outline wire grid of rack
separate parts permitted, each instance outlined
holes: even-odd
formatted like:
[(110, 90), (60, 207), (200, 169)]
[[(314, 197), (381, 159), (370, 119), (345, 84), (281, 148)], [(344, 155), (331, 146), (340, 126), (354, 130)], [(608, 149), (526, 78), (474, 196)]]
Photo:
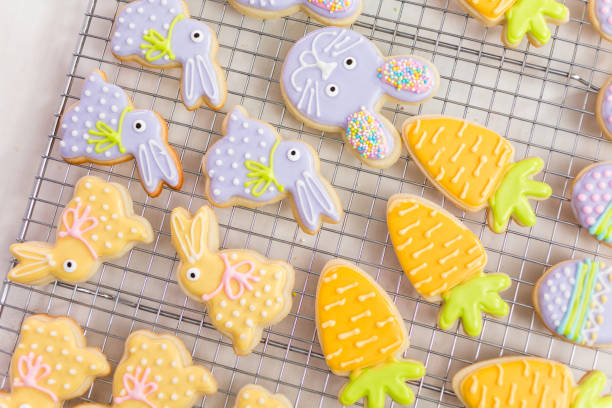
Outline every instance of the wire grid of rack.
[[(0, 365), (3, 385), (8, 388), (9, 362), (24, 318), (33, 313), (68, 314), (84, 327), (90, 344), (100, 346), (114, 364), (120, 359), (124, 340), (131, 331), (142, 328), (177, 334), (186, 344), (197, 363), (210, 367), (219, 384), (219, 392), (198, 402), (198, 407), (231, 407), (239, 387), (252, 381), (288, 396), (299, 407), (338, 407), (336, 396), (345, 379), (329, 373), (317, 341), (314, 320), (314, 293), (322, 264), (335, 257), (354, 261), (375, 277), (394, 299), (409, 330), (412, 344), (405, 356), (425, 362), (428, 375), (412, 384), (417, 396), (415, 407), (461, 407), (449, 384), (454, 372), (472, 362), (504, 355), (529, 354), (555, 359), (570, 365), (578, 378), (586, 371), (599, 368), (611, 377), (612, 353), (574, 346), (554, 338), (535, 317), (531, 299), (533, 284), (548, 266), (569, 258), (612, 258), (612, 250), (597, 243), (574, 221), (567, 196), (574, 176), (588, 164), (610, 157), (612, 146), (601, 134), (594, 118), (596, 92), (609, 76), (606, 67), (612, 63), (612, 47), (598, 36), (588, 20), (587, 1), (565, 0), (572, 16), (569, 23), (555, 30), (552, 42), (546, 47), (509, 50), (500, 45), (500, 27), (487, 29), (465, 14), (455, 0), (365, 0), (365, 9), (354, 28), (372, 39), (385, 55), (416, 54), (433, 60), (443, 78), (436, 98), (422, 106), (385, 105), (384, 112), (397, 125), (413, 114), (435, 113), (469, 118), (504, 134), (516, 148), (516, 159), (537, 154), (548, 164), (540, 177), (553, 187), (553, 197), (537, 204), (537, 227), (525, 228), (512, 224), (506, 234), (495, 235), (486, 227), (486, 213), (463, 213), (428, 184), (413, 162), (404, 155), (392, 168), (380, 171), (362, 166), (345, 147), (341, 139), (306, 127), (285, 111), (278, 82), (284, 56), (295, 41), (319, 25), (300, 14), (283, 19), (264, 21), (242, 16), (222, 0), (186, 0), (192, 15), (210, 25), (220, 38), (219, 59), (228, 76), (229, 98), (223, 113), (203, 108), (189, 113), (179, 101), (179, 70), (159, 71), (117, 61), (108, 50), (114, 16), (124, 0), (91, 0), (56, 117), (78, 99), (84, 77), (93, 69), (100, 69), (131, 94), (137, 106), (153, 108), (169, 121), (169, 140), (182, 159), (186, 179), (181, 191), (166, 190), (153, 200), (142, 191), (133, 161), (114, 166), (68, 165), (59, 156), (58, 124), (52, 129), (18, 240), (53, 240), (61, 211), (72, 195), (74, 182), (87, 173), (127, 185), (134, 199), (136, 212), (149, 218), (156, 234), (153, 244), (136, 247), (121, 259), (105, 264), (89, 282), (76, 286), (59, 283), (33, 288), (5, 281), (0, 300)], [(249, 357), (236, 357), (227, 338), (220, 336), (210, 324), (204, 308), (183, 295), (173, 277), (178, 261), (170, 243), (169, 212), (178, 205), (194, 211), (205, 203), (201, 160), (208, 147), (218, 139), (225, 112), (234, 104), (243, 104), (251, 114), (275, 125), (284, 136), (305, 140), (320, 152), (323, 174), (329, 178), (341, 197), (346, 216), (339, 225), (326, 224), (315, 237), (300, 232), (286, 201), (255, 210), (243, 208), (218, 209), (222, 247), (253, 248), (271, 257), (287, 260), (297, 268), (293, 308), (287, 319), (265, 331), (262, 342)], [(420, 299), (402, 272), (391, 247), (385, 221), (386, 198), (397, 192), (417, 193), (444, 205), (481, 238), (489, 256), (486, 271), (506, 271), (514, 283), (502, 296), (511, 306), (509, 315), (502, 319), (486, 318), (482, 335), (471, 339), (459, 328), (443, 332), (434, 324), (440, 306)], [(109, 403), (112, 377), (98, 379), (83, 399)]]

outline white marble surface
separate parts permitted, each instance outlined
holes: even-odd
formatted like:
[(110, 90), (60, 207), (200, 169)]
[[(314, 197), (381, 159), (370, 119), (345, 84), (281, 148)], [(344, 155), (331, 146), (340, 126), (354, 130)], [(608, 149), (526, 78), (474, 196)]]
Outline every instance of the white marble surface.
[(3, 141), (0, 151), (0, 196), (2, 200), (0, 206), (0, 261), (2, 273), (7, 269), (10, 257), (8, 246), (14, 242), (21, 227), (22, 219), (33, 184), (33, 178), (39, 169), (40, 157), (48, 141), (48, 137), (60, 99), (60, 93), (66, 82), (66, 76), (73, 59), (72, 55), (83, 19), (83, 15), (89, 0), (29, 0), (25, 1), (3, 1), (0, 16), (0, 47), (3, 63), (0, 67), (0, 131)]

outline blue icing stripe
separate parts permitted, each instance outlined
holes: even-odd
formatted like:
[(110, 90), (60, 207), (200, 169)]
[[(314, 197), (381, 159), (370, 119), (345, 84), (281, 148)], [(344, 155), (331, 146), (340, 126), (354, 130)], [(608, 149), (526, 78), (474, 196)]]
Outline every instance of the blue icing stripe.
[(589, 234), (596, 236), (597, 240), (602, 240), (606, 242), (612, 242), (611, 226), (612, 224), (612, 201), (607, 205), (606, 209), (589, 229)]

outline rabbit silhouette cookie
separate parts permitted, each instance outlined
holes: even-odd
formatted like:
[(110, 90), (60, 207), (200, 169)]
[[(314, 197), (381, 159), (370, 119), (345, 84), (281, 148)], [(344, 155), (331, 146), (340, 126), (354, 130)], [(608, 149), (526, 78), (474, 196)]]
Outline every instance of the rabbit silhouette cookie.
[[(188, 408), (193, 406), (202, 395), (209, 395), (217, 392), (217, 382), (206, 368), (192, 364), (192, 357), (180, 339), (174, 336), (165, 334), (158, 335), (146, 330), (139, 330), (131, 334), (127, 339), (123, 356), (115, 371), (113, 379), (113, 408)], [(76, 408), (109, 408), (105, 404), (81, 404)]]
[(231, 339), (237, 355), (248, 355), (259, 342), (264, 328), (279, 322), (289, 313), (292, 304), (291, 296), (294, 280), (294, 270), (289, 264), (276, 260), (270, 260), (254, 251), (242, 249), (219, 250), (219, 234), (216, 216), (210, 207), (202, 206), (193, 217), (186, 209), (180, 207), (173, 210), (171, 217), (172, 242), (181, 260), (178, 270), (178, 283), (186, 294), (197, 301), (206, 303), (213, 325), (223, 334)]
[(183, 181), (183, 173), (180, 161), (176, 153), (169, 145), (167, 139), (167, 125), (164, 119), (152, 110), (135, 109), (128, 95), (118, 86), (108, 83), (105, 73), (101, 71), (94, 71), (86, 79), (79, 102), (66, 110), (61, 119), (61, 130), (64, 138), (61, 142), (61, 156), (69, 163), (78, 164), (89, 162), (109, 166), (135, 158), (142, 185), (151, 197), (159, 196), (164, 183), (174, 189), (180, 189)]
[(343, 26), (347, 26), (353, 23), (358, 17), (361, 12), (363, 0), (274, 0), (270, 1), (266, 0), (229, 0), (232, 5), (242, 13), (260, 18), (269, 19), (284, 17), (295, 13), (299, 11), (303, 11), (313, 18), (326, 25)]
[(253, 384), (248, 384), (241, 388), (235, 402), (234, 408), (293, 408), (293, 404), (282, 394), (272, 394), (263, 387)]
[(11, 393), (0, 392), (0, 408), (60, 408), (65, 400), (75, 398), (85, 393), (91, 385), (96, 377), (105, 376), (110, 373), (110, 367), (105, 357), (98, 349), (86, 347), (86, 340), (81, 329), (72, 319), (65, 317), (52, 317), (45, 315), (36, 315), (26, 318), (21, 328), (20, 339), (11, 360), (10, 378)]
[(288, 196), (291, 198), (293, 213), (301, 228), (308, 233), (315, 234), (320, 228), (322, 221), (337, 223), (341, 220), (343, 213), (339, 198), (327, 180), (323, 178), (319, 172), (319, 159), (317, 153), (306, 143), (294, 140), (283, 140), (277, 132), (269, 124), (250, 118), (244, 108), (237, 106), (227, 115), (223, 125), (223, 138), (210, 148), (204, 160), (204, 166), (207, 178), (206, 192), (208, 198), (214, 206), (227, 207), (234, 205), (244, 205), (248, 207), (257, 207), (278, 201)]
[(215, 33), (203, 22), (191, 18), (186, 3), (181, 0), (138, 0), (128, 4), (119, 11), (111, 41), (111, 52), (121, 61), (134, 61), (148, 67), (164, 69), (178, 67), (182, 68), (181, 92), (182, 100), (188, 110), (195, 110), (205, 102), (212, 109), (222, 109), (227, 97), (227, 87), (224, 74), (216, 59), (218, 43)]
[(405, 104), (420, 104), (431, 98), (439, 87), (439, 76), (433, 64), (417, 56), (383, 57), (373, 43), (360, 33), (348, 29), (329, 27), (314, 31), (297, 41), (286, 57), (281, 76), (281, 90), (287, 104), (292, 113), (309, 126), (326, 131), (343, 133), (353, 153), (368, 166), (385, 169), (397, 161), (401, 152), (401, 143), (398, 131), (390, 121), (381, 114), (382, 105), (387, 100)]
[(20, 263), (8, 272), (8, 280), (35, 285), (41, 285), (57, 280), (72, 283), (84, 282), (94, 274), (102, 262), (118, 258), (128, 251), (138, 242), (150, 243), (153, 238), (152, 227), (145, 218), (133, 214), (132, 201), (127, 190), (119, 184), (107, 182), (97, 177), (87, 176), (80, 179), (76, 185), (72, 200), (67, 204), (60, 218), (55, 244), (34, 241), (10, 245), (10, 251)]

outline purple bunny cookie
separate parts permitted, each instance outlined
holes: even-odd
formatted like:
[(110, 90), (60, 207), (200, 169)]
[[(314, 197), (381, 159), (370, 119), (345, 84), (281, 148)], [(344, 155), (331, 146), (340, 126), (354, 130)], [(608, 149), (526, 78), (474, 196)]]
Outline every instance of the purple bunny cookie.
[(303, 230), (310, 234), (315, 234), (320, 228), (322, 222), (339, 223), (343, 214), (339, 198), (329, 183), (319, 174), (319, 158), (315, 151), (308, 145), (300, 141), (292, 140), (283, 140), (273, 127), (266, 123), (249, 117), (244, 107), (236, 106), (226, 117), (223, 126), (224, 137), (211, 147), (205, 156), (203, 165), (207, 178), (206, 193), (209, 200), (214, 206), (225, 207), (236, 205), (242, 205), (253, 208), (279, 201), (288, 196), (291, 197), (294, 216)]
[(547, 328), (565, 340), (590, 347), (612, 347), (612, 309), (610, 300), (612, 285), (612, 268), (600, 262), (586, 259), (566, 261), (553, 266), (538, 280), (533, 292), (534, 305), (541, 319)]
[(341, 26), (347, 26), (353, 23), (361, 13), (363, 0), (229, 0), (232, 5), (241, 12), (245, 14), (260, 18), (269, 19), (284, 17), (295, 13), (301, 10), (307, 13), (308, 15), (326, 25)]
[(61, 155), (68, 163), (79, 164), (87, 162), (105, 165), (112, 165), (135, 158), (142, 185), (151, 197), (159, 196), (164, 183), (174, 189), (180, 189), (183, 182), (182, 166), (176, 153), (169, 145), (167, 139), (167, 125), (164, 119), (153, 111), (134, 108), (127, 94), (118, 86), (108, 83), (105, 73), (101, 71), (93, 71), (85, 81), (79, 102), (66, 110), (61, 119), (61, 130), (63, 137), (61, 143)]
[(612, 162), (600, 162), (587, 167), (580, 172), (576, 177), (572, 186), (571, 201), (571, 206), (573, 211), (581, 226), (586, 229), (597, 239), (608, 245), (612, 245)]
[(183, 102), (188, 110), (195, 110), (205, 102), (211, 109), (220, 109), (224, 105), (227, 95), (227, 87), (223, 72), (215, 59), (218, 47), (218, 43), (215, 33), (202, 22), (191, 18), (186, 4), (181, 0), (138, 0), (127, 5), (118, 13), (111, 43), (112, 53), (121, 61), (135, 61), (143, 65), (154, 68), (182, 67), (181, 93)]
[(281, 88), (288, 107), (294, 114), (308, 125), (321, 130), (344, 133), (356, 156), (366, 164), (378, 168), (388, 168), (398, 159), (401, 151), (401, 144), (398, 131), (380, 112), (384, 99), (390, 99), (399, 103), (418, 104), (430, 99), (437, 90), (439, 79), (437, 71), (431, 63), (415, 56), (383, 57), (373, 43), (357, 32), (341, 28), (329, 27), (314, 31), (297, 42), (288, 54), (282, 71)]

